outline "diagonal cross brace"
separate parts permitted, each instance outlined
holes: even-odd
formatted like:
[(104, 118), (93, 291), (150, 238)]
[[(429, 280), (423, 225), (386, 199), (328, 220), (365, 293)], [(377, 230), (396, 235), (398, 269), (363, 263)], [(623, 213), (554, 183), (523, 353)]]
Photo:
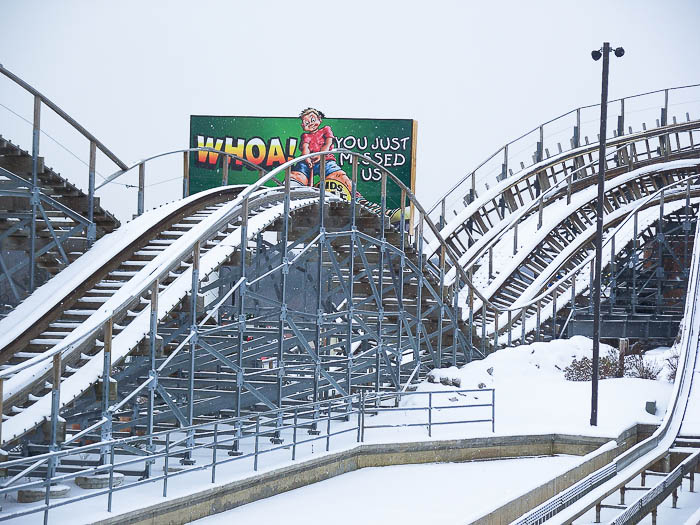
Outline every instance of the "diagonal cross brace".
[[(240, 374), (243, 374), (243, 369), (236, 364), (231, 360), (199, 337), (197, 344), (206, 351), (222, 362), (227, 366)], [(257, 389), (248, 382), (244, 380), (242, 382), (242, 386), (252, 394), (257, 399), (271, 409), (275, 409), (280, 408), (271, 401)]]
[[(289, 318), (287, 318), (287, 322), (299, 341), (317, 365), (319, 364), (319, 360), (318, 356), (310, 346), (293, 321)], [(320, 372), (331, 384), (334, 388), (344, 396), (348, 395), (347, 391), (323, 368), (321, 366)]]

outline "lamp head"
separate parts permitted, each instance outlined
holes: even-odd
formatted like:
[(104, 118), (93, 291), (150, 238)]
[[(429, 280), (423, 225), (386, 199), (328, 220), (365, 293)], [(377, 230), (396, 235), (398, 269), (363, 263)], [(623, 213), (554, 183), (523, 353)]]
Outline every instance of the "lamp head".
[(625, 51), (622, 47), (619, 47), (614, 50), (615, 57), (621, 57), (624, 55)]
[(602, 54), (600, 50), (595, 50), (591, 52), (591, 55), (594, 61), (598, 61), (602, 56)]

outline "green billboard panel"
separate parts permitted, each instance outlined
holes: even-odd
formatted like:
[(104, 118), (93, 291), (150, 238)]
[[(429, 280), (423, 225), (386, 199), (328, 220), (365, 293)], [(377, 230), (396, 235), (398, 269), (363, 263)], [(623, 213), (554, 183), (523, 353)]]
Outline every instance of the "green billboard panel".
[[(413, 191), (415, 187), (415, 157), (416, 121), (408, 119), (370, 119), (326, 118), (319, 112), (312, 110), (298, 117), (211, 116), (193, 115), (190, 120), (190, 148), (206, 147), (235, 154), (268, 171), (307, 152), (315, 152), (341, 148), (360, 153), (388, 169)], [(189, 178), (185, 185), (190, 194), (223, 185), (223, 157), (213, 152), (194, 152), (190, 155)], [(372, 203), (381, 204), (381, 171), (367, 162), (360, 161), (358, 165), (358, 190), (362, 197)], [(341, 153), (328, 161), (326, 173), (333, 179), (348, 181), (351, 176), (351, 156)], [(228, 184), (252, 184), (260, 173), (238, 161), (231, 161), (228, 173)], [(309, 185), (318, 185), (318, 164), (301, 162), (292, 169), (295, 178)], [(394, 184), (387, 185), (387, 208), (400, 208), (401, 190)], [(315, 176), (309, 181), (312, 171)], [(283, 173), (278, 180), (283, 181)]]

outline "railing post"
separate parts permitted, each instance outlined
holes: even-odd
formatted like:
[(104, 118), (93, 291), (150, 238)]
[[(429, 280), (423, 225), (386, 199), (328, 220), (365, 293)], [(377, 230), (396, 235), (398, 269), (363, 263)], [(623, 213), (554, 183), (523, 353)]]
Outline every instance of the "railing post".
[(260, 416), (256, 415), (255, 438), (254, 464), (254, 471), (258, 471), (258, 463), (259, 443), (260, 421)]
[(113, 484), (114, 478), (114, 443), (110, 443), (110, 462), (109, 481), (108, 486), (109, 484), (108, 495), (108, 509), (107, 507), (108, 513), (112, 511), (113, 488), (114, 488)]
[(214, 439), (213, 443), (212, 462), (212, 475), (211, 482), (215, 484), (216, 468), (217, 459), (218, 433), (218, 423), (214, 423)]
[(329, 400), (327, 410), (328, 413), (327, 418), (327, 426), (326, 447), (326, 451), (329, 451), (330, 444), (331, 422), (332, 400)]
[(142, 162), (139, 166), (138, 181), (138, 189), (137, 212), (137, 216), (142, 215), (144, 211), (145, 193), (145, 163)]
[(507, 312), (508, 333), (507, 338), (507, 343), (508, 347), (510, 347), (512, 343), (512, 311), (509, 309)]
[(428, 392), (429, 397), (428, 418), (428, 433), (429, 437), (432, 437), (432, 392)]
[(222, 186), (228, 185), (229, 165), (230, 159), (228, 155), (223, 155), (223, 160)]
[(495, 432), (495, 389), (496, 388), (492, 389), (492, 432)]
[(35, 281), (36, 275), (36, 222), (38, 199), (38, 164), (39, 160), (40, 128), (41, 100), (39, 96), (35, 94), (34, 101), (33, 128), (32, 149), (32, 199), (31, 197), (32, 213), (30, 239), (30, 282), (29, 284), (30, 292), (34, 291), (36, 283)]
[(169, 467), (169, 462), (170, 440), (170, 431), (166, 435), (164, 467), (163, 493), (163, 497), (167, 497), (167, 490)]
[(555, 340), (557, 337), (557, 326), (556, 322), (557, 306), (558, 288), (555, 288), (552, 293), (552, 340)]
[(293, 431), (292, 457), (293, 462), (296, 458), (297, 434), (298, 418), (298, 406), (294, 407)]
[(183, 155), (183, 198), (188, 197), (190, 193), (189, 166), (189, 151), (185, 151)]
[(92, 140), (90, 143), (89, 158), (89, 179), (88, 202), (88, 220), (92, 223), (88, 226), (87, 237), (90, 246), (96, 239), (96, 231), (94, 223), (95, 191), (95, 180), (96, 158), (96, 143)]
[(359, 418), (358, 425), (359, 425), (358, 432), (358, 437), (360, 442), (364, 442), (365, 418), (365, 394), (363, 389), (360, 393), (360, 412), (358, 418)]

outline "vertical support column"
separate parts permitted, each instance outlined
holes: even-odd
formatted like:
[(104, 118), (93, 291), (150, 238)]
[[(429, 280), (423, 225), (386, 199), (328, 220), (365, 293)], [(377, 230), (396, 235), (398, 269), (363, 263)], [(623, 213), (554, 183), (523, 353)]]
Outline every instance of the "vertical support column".
[(443, 319), (445, 311), (444, 303), (445, 271), (445, 246), (442, 244), (440, 251), (440, 302), (438, 324), (438, 359), (441, 368), (443, 365), (442, 357), (443, 335)]
[(144, 211), (145, 193), (145, 163), (142, 162), (139, 166), (138, 181), (138, 190), (137, 213), (138, 216), (142, 215)]
[(663, 227), (664, 213), (664, 190), (662, 190), (660, 195), (658, 228), (656, 237), (658, 252), (658, 258), (656, 270), (656, 275), (657, 279), (655, 309), (657, 315), (661, 312), (663, 300), (663, 293), (664, 269), (663, 261), (664, 235)]
[(615, 237), (613, 234), (610, 244), (610, 277), (611, 281), (609, 287), (610, 288), (609, 295), (609, 311), (612, 315), (613, 312), (616, 298), (616, 276), (615, 253)]
[[(101, 428), (101, 440), (104, 442), (112, 440), (112, 413), (109, 409), (110, 405), (111, 369), (112, 361), (111, 355), (113, 334), (113, 319), (111, 318), (106, 321), (103, 329), (104, 333), (102, 385), (102, 416), (106, 421)], [(101, 449), (101, 457), (103, 465), (108, 463), (109, 448), (106, 446)]]
[[(348, 313), (347, 317), (346, 346), (347, 365), (346, 376), (347, 389), (348, 395), (352, 395), (352, 371), (354, 364), (354, 359), (352, 345), (352, 340), (354, 317), (354, 308), (353, 297), (354, 293), (355, 251), (355, 245), (357, 232), (356, 217), (356, 196), (357, 192), (358, 158), (354, 154), (352, 158), (351, 181), (351, 215), (349, 253), (349, 281), (348, 292), (349, 296), (346, 299)], [(352, 409), (351, 402), (348, 406), (349, 413)]]
[[(315, 343), (316, 349), (316, 356), (314, 372), (313, 396), (314, 408), (314, 421), (312, 424), (312, 430), (316, 430), (318, 417), (319, 385), (322, 365), (321, 340), (323, 323), (323, 248), (325, 241), (325, 189), (326, 167), (326, 154), (322, 153), (320, 161), (319, 200), (319, 237), (317, 255), (318, 259), (316, 277), (317, 277), (316, 326)], [(313, 169), (310, 177), (313, 181)]]
[(424, 217), (422, 212), (419, 217), (418, 226), (417, 246), (418, 268), (416, 301), (417, 299), (416, 316), (416, 345), (414, 349), (414, 362), (418, 365), (420, 361), (421, 335), (423, 331), (422, 308), (422, 299), (424, 276), (423, 272), (425, 256), (423, 250), (424, 237), (423, 233), (424, 223)]
[[(159, 281), (157, 278), (153, 283), (151, 289), (150, 338), (149, 350), (150, 350), (149, 390), (147, 422), (147, 434), (149, 435), (147, 451), (153, 455), (155, 449), (152, 436), (154, 428), (154, 418), (155, 392), (157, 385), (156, 352), (157, 337), (158, 309)], [(145, 467), (145, 474), (148, 479), (151, 473), (152, 462), (148, 461)]]
[(636, 314), (637, 299), (637, 279), (638, 245), (638, 213), (635, 212), (633, 219), (633, 229), (632, 250), (631, 261), (633, 266), (632, 269), (632, 290), (631, 305), (632, 315)]
[[(381, 189), (380, 200), (381, 204), (380, 213), (380, 246), (378, 276), (379, 282), (378, 290), (379, 294), (378, 303), (377, 330), (378, 339), (375, 357), (376, 373), (376, 380), (375, 389), (378, 394), (380, 390), (381, 378), (381, 354), (389, 355), (384, 351), (383, 331), (384, 311), (383, 296), (384, 290), (383, 281), (383, 277), (385, 262), (386, 241), (385, 232), (385, 221), (387, 221), (386, 210), (387, 173), (382, 171)], [(372, 279), (372, 273), (367, 268), (369, 278)], [(385, 365), (390, 368), (392, 363), (388, 362)]]
[(93, 141), (90, 142), (89, 159), (89, 178), (88, 201), (88, 220), (92, 223), (88, 226), (87, 237), (88, 244), (92, 245), (96, 238), (96, 230), (94, 222), (95, 192), (96, 151), (96, 143)]
[(552, 340), (555, 340), (557, 337), (557, 308), (558, 288), (555, 288), (552, 293)]
[(0, 444), (2, 441), (2, 424), (4, 405), (3, 401), (4, 391), (4, 378), (0, 378)]
[[(197, 303), (199, 291), (200, 244), (199, 241), (194, 244), (191, 276), (190, 321), (190, 332), (191, 338), (189, 344), (190, 355), (188, 372), (189, 376), (188, 387), (188, 426), (194, 425), (194, 381), (195, 371), (196, 349), (198, 341), (197, 310)], [(192, 457), (192, 453), (191, 449), (194, 445), (194, 430), (189, 430), (187, 434), (187, 451), (185, 456), (179, 461), (184, 465), (191, 465), (196, 462)]]
[(36, 221), (39, 189), (38, 184), (38, 174), (40, 134), (41, 98), (35, 94), (34, 101), (33, 124), (32, 149), (32, 196), (31, 200), (32, 214), (30, 236), (30, 280), (29, 284), (30, 292), (33, 292), (36, 286)]
[[(237, 352), (237, 368), (238, 366), (236, 381), (235, 406), (236, 421), (234, 424), (237, 437), (240, 437), (242, 431), (240, 419), (241, 415), (241, 403), (244, 378), (243, 359), (243, 346), (246, 330), (245, 305), (245, 298), (247, 287), (245, 279), (238, 288), (238, 296), (237, 321), (238, 329)], [(240, 277), (244, 279), (247, 277), (246, 259), (247, 247), (247, 232), (249, 208), (249, 201), (247, 197), (242, 204), (241, 209), (241, 218), (239, 251), (240, 257)], [(231, 456), (239, 455), (239, 449), (240, 443), (237, 438), (233, 444), (232, 449), (227, 453)], [(289, 178), (289, 173), (287, 173), (287, 181)], [(289, 194), (287, 191), (287, 199)]]
[(190, 193), (189, 167), (190, 163), (189, 160), (190, 152), (186, 150), (183, 154), (183, 198), (187, 197)]
[[(51, 432), (49, 449), (51, 453), (58, 450), (57, 441), (57, 431), (60, 403), (60, 386), (61, 354), (58, 353), (53, 356), (53, 378), (51, 404)], [(44, 516), (44, 525), (48, 525), (49, 499), (50, 499), (51, 481), (56, 473), (57, 462), (55, 456), (50, 456), (47, 463), (46, 486), (44, 500), (45, 507)]]
[(474, 318), (474, 298), (473, 275), (473, 268), (471, 265), (468, 271), (469, 287), (468, 296), (469, 306), (469, 322), (468, 329), (469, 361), (472, 362), (472, 354), (474, 346), (473, 344)]
[[(661, 126), (668, 126), (668, 118), (669, 90), (665, 88), (664, 93), (664, 107), (662, 113)], [(670, 147), (670, 139), (668, 133), (663, 136), (663, 154), (666, 159), (668, 159)]]
[[(280, 242), (281, 246), (281, 262), (282, 266), (280, 300), (281, 303), (280, 308), (278, 334), (277, 363), (278, 367), (276, 395), (277, 399), (277, 405), (280, 409), (282, 404), (284, 369), (284, 350), (285, 330), (287, 314), (287, 301), (286, 303), (289, 267), (288, 254), (288, 243), (290, 212), (291, 166), (285, 169), (284, 192), (284, 214), (282, 220), (282, 229)], [(282, 426), (282, 412), (280, 411), (277, 418), (277, 427)], [(276, 432), (274, 437), (279, 438), (279, 432)]]

